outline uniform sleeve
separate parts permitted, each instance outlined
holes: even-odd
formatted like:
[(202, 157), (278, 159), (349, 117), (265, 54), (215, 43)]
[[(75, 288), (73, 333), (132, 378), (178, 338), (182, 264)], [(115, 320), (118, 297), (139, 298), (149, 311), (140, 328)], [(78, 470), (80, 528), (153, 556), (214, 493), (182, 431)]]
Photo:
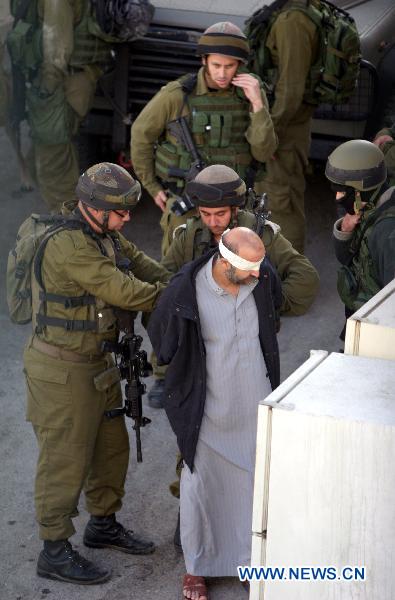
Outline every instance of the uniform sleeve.
[(133, 166), (136, 174), (138, 178), (144, 187), (149, 193), (153, 197), (163, 189), (155, 175), (155, 145), (164, 132), (168, 122), (175, 119), (178, 111), (181, 107), (182, 99), (182, 94), (180, 89), (169, 90), (165, 88), (156, 94), (140, 113), (132, 126), (131, 133), (131, 154)]
[(173, 240), (164, 258), (162, 258), (161, 263), (163, 267), (173, 274), (178, 272), (180, 268), (184, 265), (185, 261), (185, 253), (186, 231), (182, 230)]
[(159, 282), (154, 284), (141, 281), (134, 275), (128, 276), (117, 269), (111, 260), (102, 254), (94, 243), (84, 243), (74, 248), (73, 252), (68, 252), (64, 254), (63, 271), (65, 276), (76, 283), (85, 291), (101, 299), (108, 304), (128, 310), (141, 311), (139, 310), (151, 311), (155, 305), (160, 293), (166, 287)]
[(316, 27), (308, 17), (299, 11), (291, 11), (280, 14), (273, 25), (268, 40), (277, 56), (278, 60), (278, 79), (275, 89), (275, 101), (272, 108), (272, 117), (277, 134), (279, 134), (286, 129), (287, 124), (297, 112), (303, 101), (306, 81), (310, 67), (313, 61), (316, 42)]
[(264, 92), (262, 89), (262, 98), (264, 106), (261, 110), (255, 113), (250, 112), (250, 125), (247, 130), (246, 134), (246, 138), (250, 145), (251, 152), (254, 158), (261, 162), (266, 162), (272, 157), (276, 149), (278, 141), (268, 107), (268, 103)]
[(395, 218), (391, 218), (380, 221), (374, 228), (369, 238), (369, 247), (372, 259), (376, 269), (380, 284), (384, 287), (395, 278)]
[(307, 257), (300, 254), (294, 249), (290, 242), (279, 233), (274, 235), (272, 242), (267, 248), (267, 253), (270, 260), (276, 268), (281, 280), (283, 301), (281, 307), (281, 313), (289, 315), (301, 315), (307, 312), (314, 300), (317, 294), (319, 286), (319, 277), (317, 272)]
[(158, 365), (168, 365), (178, 350), (180, 335), (180, 320), (173, 314), (171, 309), (172, 305), (172, 301), (173, 287), (171, 282), (169, 286), (164, 292), (157, 306), (151, 315), (147, 328), (148, 335), (157, 358)]
[(67, 73), (68, 66), (71, 55), (73, 51), (74, 9), (74, 0), (42, 0), (43, 36), (43, 47), (42, 80), (41, 85), (49, 92), (53, 92), (62, 81)]
[(333, 231), (333, 239), (335, 254), (337, 259), (341, 264), (348, 265), (352, 259), (352, 255), (350, 251), (350, 247), (353, 236), (353, 233), (341, 231), (341, 223), (342, 219), (338, 219), (334, 224)]
[(122, 254), (131, 260), (131, 270), (137, 278), (144, 282), (153, 283), (160, 282), (165, 284), (169, 281), (171, 274), (166, 268), (143, 252), (138, 250), (136, 246), (121, 235), (118, 235), (122, 250)]

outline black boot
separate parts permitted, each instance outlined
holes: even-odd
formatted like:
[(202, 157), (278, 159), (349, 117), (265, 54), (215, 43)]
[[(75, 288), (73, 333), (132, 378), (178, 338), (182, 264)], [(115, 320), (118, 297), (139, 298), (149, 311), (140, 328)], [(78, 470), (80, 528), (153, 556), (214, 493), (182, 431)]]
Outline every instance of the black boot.
[(85, 530), (83, 541), (86, 546), (96, 548), (112, 548), (126, 553), (138, 555), (150, 554), (154, 552), (155, 548), (154, 543), (142, 539), (133, 534), (133, 532), (125, 529), (121, 524), (116, 521), (114, 514), (105, 517), (91, 516)]
[(173, 541), (174, 547), (179, 554), (182, 554), (181, 538), (180, 529), (180, 510), (178, 510), (177, 522), (176, 529), (174, 533)]
[(37, 576), (58, 580), (70, 583), (82, 584), (89, 585), (102, 583), (108, 581), (111, 576), (111, 572), (98, 567), (83, 557), (73, 549), (70, 543), (66, 540), (58, 541), (44, 541), (44, 548), (40, 553), (37, 565)]

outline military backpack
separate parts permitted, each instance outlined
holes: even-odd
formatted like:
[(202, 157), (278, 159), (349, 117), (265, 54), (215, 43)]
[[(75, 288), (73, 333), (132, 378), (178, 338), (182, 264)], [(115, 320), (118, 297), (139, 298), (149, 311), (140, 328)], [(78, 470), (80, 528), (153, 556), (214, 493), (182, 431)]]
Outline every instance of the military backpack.
[(26, 324), (32, 320), (32, 281), (34, 276), (39, 288), (39, 297), (41, 302), (51, 301), (75, 306), (95, 303), (95, 297), (88, 295), (77, 297), (65, 297), (46, 293), (43, 287), (41, 276), (41, 264), (46, 245), (52, 236), (64, 229), (87, 229), (86, 225), (75, 216), (68, 217), (60, 215), (45, 215), (33, 214), (23, 222), (18, 231), (14, 248), (9, 252), (6, 276), (7, 302), (11, 321), (17, 324)]
[(317, 55), (315, 61), (311, 66), (306, 84), (304, 101), (310, 104), (321, 104), (326, 103), (334, 105), (343, 104), (348, 101), (354, 90), (358, 79), (361, 57), (360, 40), (354, 19), (346, 11), (335, 6), (326, 0), (277, 0), (272, 4), (258, 9), (246, 22), (245, 33), (249, 41), (252, 52), (249, 66), (251, 70), (260, 76), (269, 87), (269, 98), (275, 87), (277, 70), (266, 42), (271, 28), (279, 14), (284, 11), (299, 11), (305, 14), (316, 26), (318, 34), (318, 42)]

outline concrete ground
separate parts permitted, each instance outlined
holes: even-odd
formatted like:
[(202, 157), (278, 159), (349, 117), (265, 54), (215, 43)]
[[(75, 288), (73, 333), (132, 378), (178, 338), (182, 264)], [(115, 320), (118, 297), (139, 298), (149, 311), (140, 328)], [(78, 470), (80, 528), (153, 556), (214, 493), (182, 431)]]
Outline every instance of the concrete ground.
[[(184, 572), (183, 558), (175, 554), (172, 541), (178, 506), (168, 491), (168, 485), (173, 477), (176, 449), (174, 438), (163, 411), (150, 409), (145, 402), (145, 414), (152, 419), (152, 424), (142, 431), (143, 463), (136, 465), (134, 433), (130, 427), (131, 457), (124, 507), (118, 517), (127, 527), (151, 537), (157, 545), (156, 553), (148, 557), (135, 557), (107, 550), (95, 551), (85, 548), (82, 543), (83, 529), (88, 517), (81, 500), (80, 516), (74, 520), (77, 532), (71, 541), (87, 557), (113, 569), (113, 577), (107, 584), (87, 587), (60, 583), (38, 578), (35, 573), (35, 564), (41, 547), (34, 518), (33, 496), (34, 476), (37, 451), (31, 425), (24, 420), (25, 398), (22, 358), (23, 347), (31, 327), (12, 325), (8, 318), (4, 283), (0, 291), (0, 394), (2, 401), (2, 417), (0, 421), (0, 489), (2, 510), (0, 529), (0, 600), (41, 600), (48, 597), (52, 600), (100, 600), (109, 597), (113, 600), (177, 600), (181, 598), (181, 579)], [(319, 271), (321, 278), (321, 289), (315, 304), (306, 316), (294, 318), (284, 318), (279, 336), (283, 379), (308, 358), (310, 349), (339, 350), (338, 334), (343, 324), (343, 311), (336, 292), (336, 262), (332, 252), (331, 235), (334, 211), (330, 192), (321, 172), (309, 176), (307, 200), (308, 229), (307, 254)], [(14, 156), (4, 132), (0, 129), (0, 188), (1, 234), (0, 271), (4, 282), (7, 255), (14, 242), (18, 226), (32, 212), (45, 212), (45, 207), (37, 192), (23, 194), (18, 191), (19, 180)], [(159, 212), (150, 201), (144, 200), (134, 213), (126, 234), (151, 256), (159, 257)], [(216, 579), (209, 582), (211, 600), (241, 600), (248, 597), (236, 579)], [(145, 348), (149, 350), (149, 343), (145, 335)], [(148, 388), (153, 379), (147, 379)]]

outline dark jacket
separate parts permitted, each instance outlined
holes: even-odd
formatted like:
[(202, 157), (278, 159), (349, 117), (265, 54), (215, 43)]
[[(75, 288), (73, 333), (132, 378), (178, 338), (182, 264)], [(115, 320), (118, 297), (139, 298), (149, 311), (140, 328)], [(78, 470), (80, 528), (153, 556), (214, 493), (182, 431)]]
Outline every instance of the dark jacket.
[[(171, 425), (177, 437), (178, 446), (187, 465), (193, 470), (194, 459), (204, 408), (206, 393), (206, 366), (205, 349), (200, 326), (195, 283), (197, 273), (216, 251), (215, 250), (185, 265), (172, 279), (169, 285), (161, 296), (159, 302), (150, 319), (148, 331), (159, 365), (169, 364), (165, 379), (165, 409)], [(269, 261), (265, 259), (261, 265), (259, 281), (253, 292), (258, 311), (260, 345), (265, 359), (272, 390), (280, 384), (279, 354), (276, 333), (276, 310), (280, 307), (282, 299), (280, 281)], [(240, 365), (240, 377), (244, 368)]]

